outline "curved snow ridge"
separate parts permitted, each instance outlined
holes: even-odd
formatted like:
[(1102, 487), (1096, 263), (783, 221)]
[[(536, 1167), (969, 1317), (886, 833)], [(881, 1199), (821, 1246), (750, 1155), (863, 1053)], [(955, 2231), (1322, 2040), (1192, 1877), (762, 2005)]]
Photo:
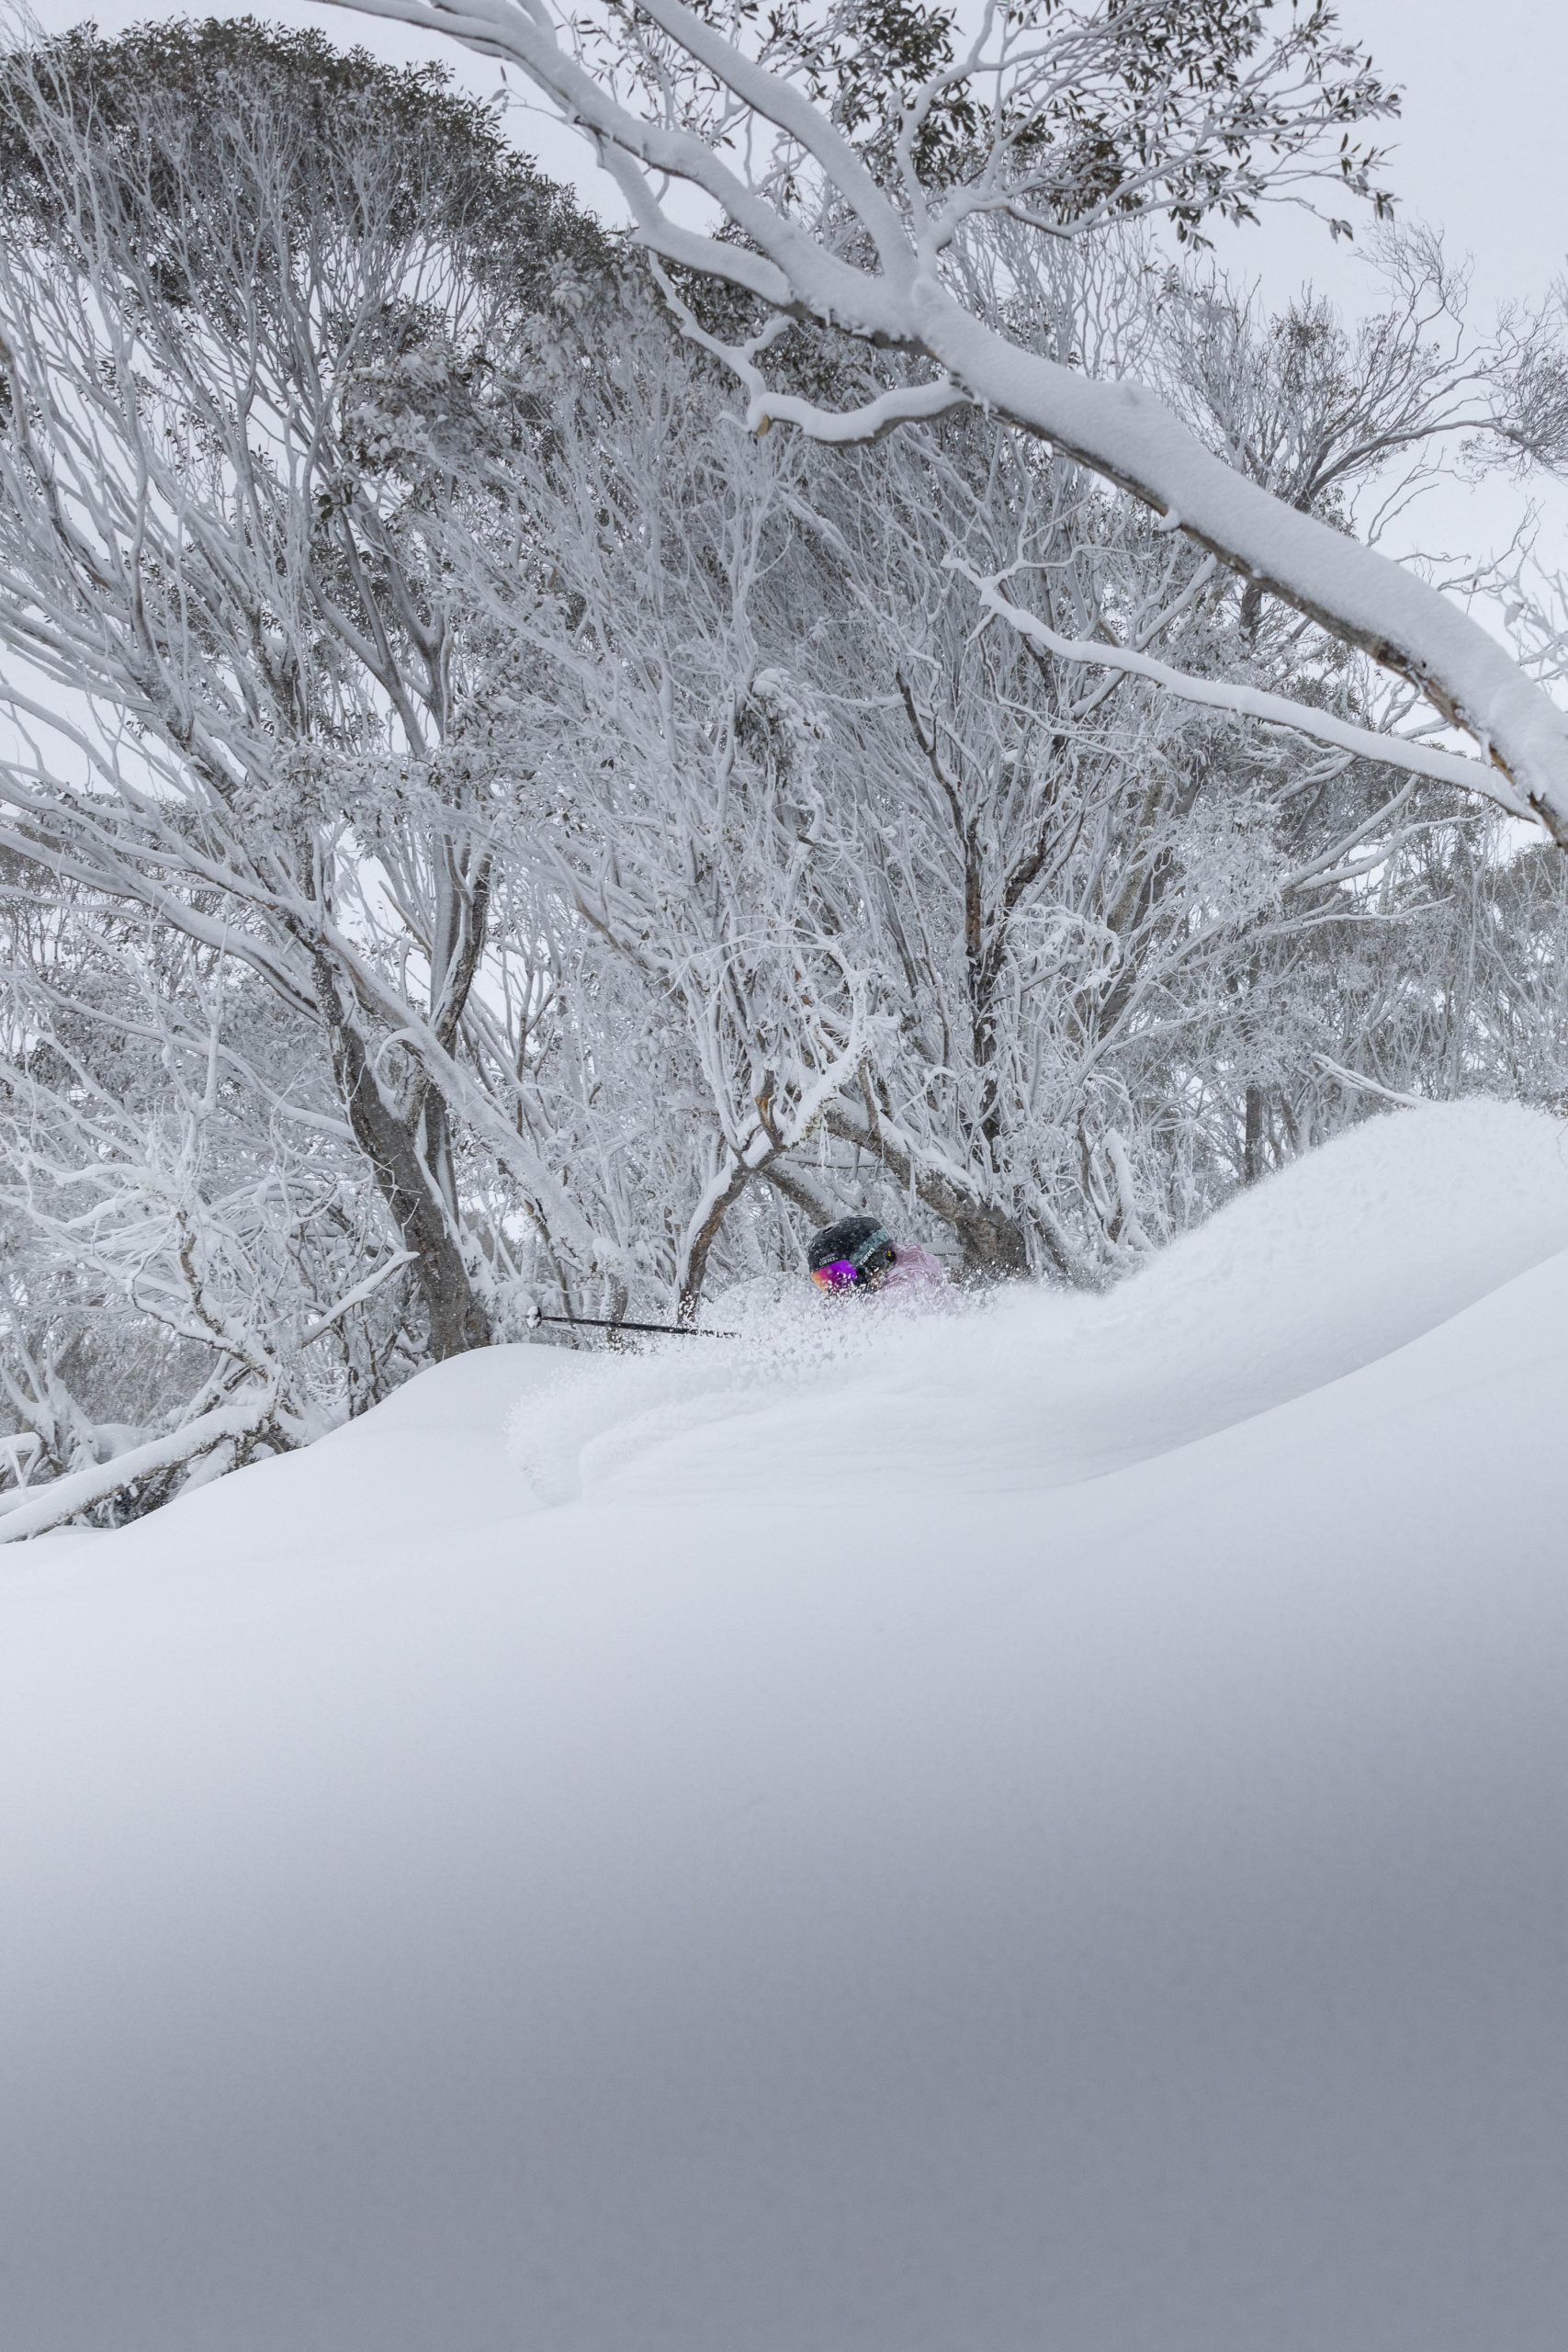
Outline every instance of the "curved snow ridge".
[(976, 1493), (1058, 1488), (1187, 1443), (1333, 1381), (1404, 1345), (1568, 1245), (1568, 1126), (1540, 1110), (1480, 1099), (1379, 1115), (1245, 1193), (1103, 1298), (1071, 1297), (1036, 1285), (934, 1322), (876, 1317), (829, 1326), (818, 1303), (783, 1336), (570, 1367), (555, 1387), (533, 1391), (513, 1418), (508, 1448), (539, 1502), (845, 1494), (883, 1487)]

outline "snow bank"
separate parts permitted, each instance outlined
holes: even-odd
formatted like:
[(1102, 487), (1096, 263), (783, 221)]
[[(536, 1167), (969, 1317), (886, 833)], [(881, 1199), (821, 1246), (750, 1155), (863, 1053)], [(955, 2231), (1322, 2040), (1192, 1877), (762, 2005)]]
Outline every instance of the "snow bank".
[(1482, 1099), (1379, 1115), (1235, 1198), (1214, 1218), (1168, 1249), (1118, 1295), (1118, 1306), (1151, 1326), (1227, 1325), (1246, 1354), (1246, 1376), (1271, 1402), (1311, 1387), (1407, 1340), (1568, 1245), (1568, 1125), (1538, 1110)]
[(984, 1309), (934, 1324), (881, 1317), (860, 1302), (807, 1299), (781, 1333), (753, 1329), (739, 1344), (679, 1342), (632, 1362), (600, 1359), (522, 1403), (512, 1426), (513, 1454), (541, 1500), (797, 1494), (803, 1486), (848, 1497), (866, 1481), (973, 1495), (1055, 1487), (1166, 1451), (1336, 1378), (1414, 1338), (1521, 1271), (1568, 1246), (1568, 1127), (1542, 1113), (1485, 1100), (1379, 1116), (1247, 1193), (1106, 1298), (1071, 1298), (1043, 1288), (1005, 1294)]
[[(22, 2352), (1559, 2352), (1568, 2281), (1561, 2185), (1568, 2146), (1567, 1711), (1561, 1434), (1568, 1407), (1568, 1270), (1548, 1125), (1480, 1109), (1387, 1121), (1263, 1189), (1107, 1302), (1023, 1301), (940, 1335), (984, 1393), (966, 1424), (921, 1401), (961, 1385), (926, 1328), (837, 1360), (818, 1419), (807, 1384), (621, 1454), (592, 1502), (540, 1510), (506, 1461), (502, 1423), (525, 1384), (540, 1416), (568, 1408), (547, 1351), (497, 1351), (427, 1375), (355, 1430), (1, 1580), (0, 2031), (0, 2339)], [(1244, 1418), (1109, 1475), (1118, 1375), (1179, 1427), (1178, 1368), (1232, 1366)], [(896, 1395), (942, 1436), (942, 1475), (916, 1482), (913, 1453), (861, 1455), (858, 1481), (783, 1480), (795, 1432), (874, 1429)], [(1056, 1344), (1099, 1380), (1082, 1460), (1019, 1386)], [(699, 1444), (767, 1468), (761, 1487), (670, 1500)], [(976, 1481), (963, 1450), (989, 1425), (1019, 1483)], [(604, 1395), (644, 1367), (577, 1367), (565, 1378)], [(1023, 1443), (1044, 1425), (1056, 1450), (1030, 1484)], [(1272, 1299), (1290, 1342), (1255, 1333)]]

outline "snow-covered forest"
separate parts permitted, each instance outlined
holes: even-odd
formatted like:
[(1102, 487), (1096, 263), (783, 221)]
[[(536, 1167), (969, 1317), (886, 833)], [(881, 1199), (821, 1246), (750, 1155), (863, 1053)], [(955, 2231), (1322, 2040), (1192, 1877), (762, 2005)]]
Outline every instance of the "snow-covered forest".
[[(232, 1464), (309, 1442), (433, 1363), (558, 1317), (697, 1321), (724, 1289), (801, 1263), (808, 1233), (851, 1206), (901, 1224), (965, 1278), (1103, 1286), (1263, 1174), (1401, 1097), (1563, 1102), (1568, 742), (1551, 709), (1562, 614), (1526, 538), (1416, 567), (1375, 553), (1445, 472), (1528, 492), (1568, 450), (1568, 372), (1555, 305), (1482, 318), (1438, 239), (1382, 201), (1387, 86), (1325, 15), (1141, 5), (984, 19), (1010, 97), (995, 102), (942, 14), (737, 17), (733, 88), (682, 9), (580, 26), (526, 69), (593, 82), (623, 179), (684, 170), (738, 226), (699, 235), (646, 191), (631, 241), (534, 172), (494, 109), (429, 71), (232, 22), (14, 40), (0, 85), (2, 1002), (0, 1408), (8, 1499), (117, 1521)], [(1301, 196), (1354, 220), (1376, 267), (1365, 311), (1344, 318), (1311, 288), (1278, 311), (1219, 265), (1205, 226)], [(914, 331), (868, 307), (936, 286), (944, 319)], [(503, 5), (484, 40), (529, 47), (545, 17)], [(747, 83), (758, 73), (816, 110), (819, 133)], [(675, 152), (634, 155), (659, 110)], [(1062, 422), (1052, 400), (1128, 394)]]
[[(1568, 1711), (1562, 1442), (1568, 1396), (1568, 278), (1537, 267), (1550, 28), (1520, 0), (1471, 19), (1357, 0), (277, 0), (282, 24), (50, 6), (0, 46), (0, 2352), (1562, 2352), (1568, 2300)], [(1464, 57), (1448, 178), (1492, 175), (1513, 285), (1403, 195), (1401, 81), (1446, 41)]]

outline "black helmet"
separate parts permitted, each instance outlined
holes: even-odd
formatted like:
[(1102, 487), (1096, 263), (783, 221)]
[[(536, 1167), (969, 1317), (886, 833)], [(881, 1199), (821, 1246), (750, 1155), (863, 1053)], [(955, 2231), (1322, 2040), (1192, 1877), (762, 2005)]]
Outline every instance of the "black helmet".
[(840, 1219), (817, 1232), (807, 1249), (807, 1265), (814, 1280), (826, 1290), (836, 1290), (877, 1283), (895, 1261), (896, 1250), (887, 1230), (870, 1216), (859, 1216)]

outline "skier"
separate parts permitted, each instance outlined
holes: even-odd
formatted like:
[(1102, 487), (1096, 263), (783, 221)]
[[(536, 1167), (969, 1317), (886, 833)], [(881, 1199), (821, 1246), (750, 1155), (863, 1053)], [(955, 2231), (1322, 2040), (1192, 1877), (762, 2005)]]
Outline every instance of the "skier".
[(888, 1231), (873, 1218), (863, 1216), (841, 1218), (817, 1232), (807, 1249), (807, 1264), (813, 1282), (829, 1295), (850, 1291), (907, 1295), (932, 1292), (946, 1285), (946, 1273), (938, 1259), (916, 1243), (896, 1243)]

